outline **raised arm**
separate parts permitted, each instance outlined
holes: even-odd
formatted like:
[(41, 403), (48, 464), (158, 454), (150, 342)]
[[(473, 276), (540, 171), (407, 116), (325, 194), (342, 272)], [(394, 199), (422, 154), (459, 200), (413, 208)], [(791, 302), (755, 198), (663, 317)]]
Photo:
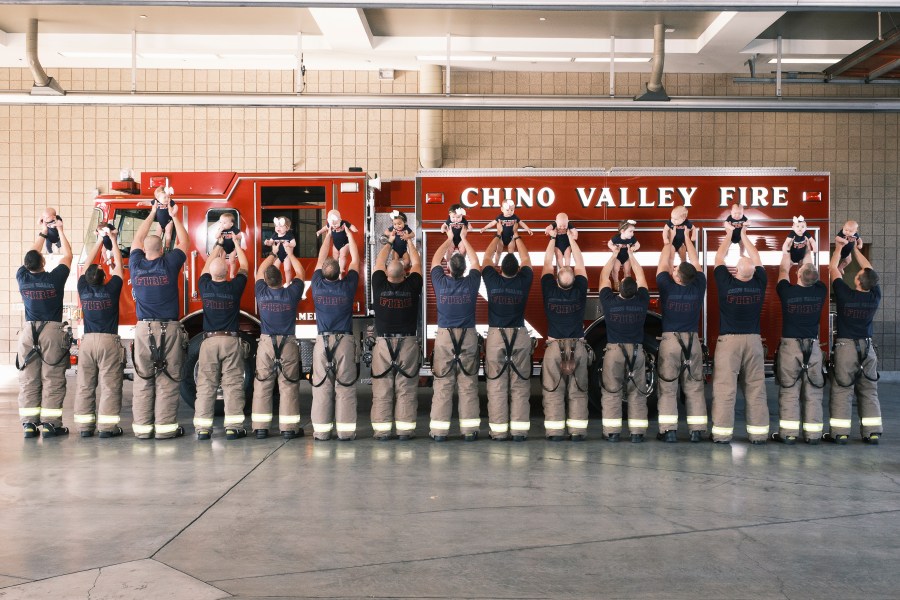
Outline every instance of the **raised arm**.
[(237, 273), (238, 275), (242, 274), (246, 277), (249, 273), (249, 264), (247, 256), (243, 248), (239, 244), (235, 244), (235, 251), (238, 261), (239, 268)]
[(817, 239), (814, 237), (810, 237), (807, 242), (808, 252), (810, 253), (810, 257), (817, 266), (818, 264), (818, 248)]
[[(699, 257), (694, 241), (690, 237), (686, 235), (685, 238), (685, 244), (688, 260), (695, 268), (700, 269), (700, 264)], [(695, 230), (697, 228), (692, 228)]]
[(109, 236), (113, 243), (113, 265), (112, 274), (118, 276), (124, 280), (124, 270), (122, 253), (118, 245), (118, 234), (117, 230), (111, 230)]
[(213, 259), (224, 256), (224, 249), (222, 243), (221, 236), (217, 241), (212, 250), (208, 256), (203, 268), (201, 272), (201, 276), (207, 274), (208, 274), (210, 265)]
[(574, 271), (576, 276), (580, 275), (586, 277), (587, 277), (586, 269), (584, 263), (582, 254), (576, 240), (570, 238), (570, 244), (572, 252), (572, 257), (574, 264)]
[(62, 221), (58, 218), (57, 223), (57, 229), (59, 234), (61, 245), (61, 249), (63, 254), (60, 263), (70, 268), (73, 260), (73, 252), (69, 241), (65, 233)]
[(751, 242), (747, 234), (747, 228), (745, 227), (741, 229), (741, 240), (743, 245), (747, 251), (748, 255), (755, 267), (759, 267), (763, 265), (759, 253), (755, 247)]
[(860, 267), (863, 269), (869, 268), (869, 269), (873, 268), (870, 262), (862, 253), (858, 245), (854, 244), (853, 250), (853, 254)]
[(452, 241), (452, 234), (450, 234), (446, 240), (439, 246), (433, 256), (431, 263), (431, 268), (440, 265), (441, 259), (446, 252), (449, 245)]
[(360, 266), (360, 255), (355, 236), (351, 234), (347, 236), (349, 251), (351, 259), (348, 267), (348, 271), (355, 271), (359, 274)]
[(517, 236), (515, 240), (517, 252), (518, 253), (520, 266), (525, 267), (531, 267), (530, 255), (524, 243), (521, 238)]
[(155, 222), (156, 216), (157, 206), (156, 203), (152, 204), (148, 215), (138, 228), (132, 239), (131, 246), (131, 250), (143, 250), (143, 244), (152, 224)]
[(462, 237), (462, 242), (466, 251), (467, 258), (469, 262), (470, 266), (470, 270), (475, 270), (480, 271), (482, 267), (478, 258), (477, 254), (474, 249), (468, 241), (464, 234)]
[(394, 239), (394, 234), (387, 235), (387, 239), (377, 256), (373, 272), (382, 271), (386, 271), (387, 259), (392, 249), (392, 243)]
[(613, 266), (617, 259), (617, 253), (612, 253), (606, 264), (604, 266), (601, 271), (599, 285), (599, 289), (608, 288), (612, 288), (610, 276), (612, 272)]
[(670, 243), (666, 243), (663, 247), (660, 257), (656, 274), (658, 276), (664, 273), (671, 273), (674, 254), (674, 248)]
[(835, 250), (830, 260), (829, 269), (830, 278), (832, 282), (839, 279), (842, 279), (842, 275), (838, 267), (841, 260), (841, 252), (843, 247), (848, 243), (846, 239), (839, 236), (835, 238)]
[(188, 254), (190, 243), (187, 231), (182, 221), (178, 216), (179, 209), (179, 205), (172, 203), (170, 210), (170, 215), (176, 231), (176, 248), (182, 251), (186, 255)]
[(545, 253), (542, 274), (553, 274), (553, 270), (552, 263), (555, 252), (556, 236), (555, 233), (550, 235), (550, 240)]
[(499, 235), (495, 236), (489, 244), (486, 250), (484, 255), (487, 263), (488, 257), (491, 257), (491, 262), (495, 267), (498, 266), (496, 252), (495, 252), (497, 244), (500, 243), (500, 239)]
[(306, 280), (306, 275), (305, 270), (300, 261), (299, 258), (294, 255), (294, 253), (288, 254), (288, 258), (291, 262), (294, 272), (294, 278), (302, 280)]
[(716, 267), (725, 265), (725, 257), (731, 243), (732, 235), (734, 228), (729, 222), (724, 223), (725, 235), (722, 239), (716, 254), (714, 266)]
[(83, 264), (89, 265), (94, 262), (96, 258), (103, 243), (102, 240), (102, 235), (97, 237), (96, 242), (88, 252), (86, 256), (86, 262)]
[(648, 288), (646, 277), (643, 268), (640, 264), (635, 254), (633, 245), (628, 247), (629, 260), (631, 264), (634, 277), (639, 288)]
[(417, 273), (421, 276), (423, 274), (421, 258), (416, 245), (414, 236), (411, 236), (407, 239), (408, 243), (407, 249), (410, 259), (410, 273)]
[(782, 258), (779, 267), (779, 274), (778, 279), (779, 281), (784, 280), (789, 280), (789, 274), (791, 262), (790, 254), (789, 250), (782, 249)]
[(265, 272), (268, 267), (274, 263), (275, 257), (275, 253), (270, 253), (262, 262), (259, 267), (256, 273), (256, 281), (264, 280), (265, 276)]
[(330, 228), (325, 227), (324, 236), (317, 259), (317, 262), (314, 270), (320, 270), (329, 254), (332, 240), (331, 237)]

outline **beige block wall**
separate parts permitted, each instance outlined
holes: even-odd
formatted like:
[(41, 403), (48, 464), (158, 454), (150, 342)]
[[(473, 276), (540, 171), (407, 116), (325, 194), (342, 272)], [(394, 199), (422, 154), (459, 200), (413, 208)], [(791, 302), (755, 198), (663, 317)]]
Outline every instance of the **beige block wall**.
[[(57, 206), (79, 253), (94, 187), (105, 191), (124, 166), (135, 170), (324, 171), (360, 166), (385, 178), (410, 177), (417, 171), (418, 114), (415, 110), (81, 106), (4, 106), (0, 106), (0, 261), (7, 265), (0, 274), (0, 351), (11, 363), (15, 337), (23, 317), (13, 275), (27, 246), (34, 240), (38, 216), (45, 205)], [(900, 118), (897, 114), (708, 112), (466, 111), (444, 111), (444, 167), (570, 167), (655, 166), (738, 167), (793, 166), (806, 171), (829, 171), (832, 175), (833, 227), (852, 217), (860, 221), (862, 235), (872, 243), (871, 260), (882, 275), (884, 302), (875, 327), (884, 369), (899, 370), (897, 317), (898, 211)], [(609, 94), (607, 74), (457, 72), (451, 79), (452, 93), (493, 94)], [(291, 72), (210, 71), (140, 71), (137, 78), (138, 91), (293, 92), (297, 87)], [(415, 93), (418, 79), (415, 72), (398, 72), (395, 80), (386, 83), (370, 72), (310, 72), (307, 78), (306, 93), (365, 94)], [(664, 81), (670, 95), (774, 96), (774, 85), (734, 84), (730, 75), (669, 74)], [(53, 74), (67, 90), (130, 91), (132, 74), (126, 70), (65, 69)], [(784, 85), (785, 96), (897, 96), (900, 90), (888, 86)], [(27, 69), (0, 69), (0, 90), (26, 91), (32, 85)], [(616, 96), (636, 95), (646, 75), (617, 74)]]

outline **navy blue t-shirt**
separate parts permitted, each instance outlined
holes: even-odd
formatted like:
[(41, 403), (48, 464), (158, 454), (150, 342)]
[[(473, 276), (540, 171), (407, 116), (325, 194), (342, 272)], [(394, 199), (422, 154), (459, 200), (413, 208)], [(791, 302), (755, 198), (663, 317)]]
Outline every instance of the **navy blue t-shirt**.
[(775, 287), (781, 301), (782, 311), (782, 338), (817, 338), (819, 333), (819, 324), (823, 306), (827, 300), (828, 292), (827, 286), (823, 282), (819, 281), (808, 287), (793, 285), (787, 279), (781, 279)]
[(320, 334), (326, 332), (337, 332), (352, 333), (352, 326), (353, 304), (359, 281), (359, 275), (357, 271), (351, 269), (344, 278), (329, 282), (322, 274), (321, 269), (317, 269), (314, 273), (311, 280), (311, 287), (316, 314), (317, 329)]
[(637, 243), (637, 239), (634, 236), (626, 240), (622, 238), (620, 234), (616, 234), (611, 240), (613, 245), (619, 247), (617, 256), (617, 260), (624, 265), (625, 263), (629, 261), (628, 250), (628, 246), (632, 246)]
[(228, 237), (227, 233), (233, 236), (240, 234), (240, 230), (236, 224), (229, 228), (220, 231), (223, 235), (223, 239), (222, 243), (224, 252), (227, 255), (235, 251), (235, 245), (233, 237)]
[(89, 285), (83, 274), (77, 282), (77, 286), (84, 318), (84, 333), (96, 333), (117, 334), (119, 321), (119, 300), (123, 285), (123, 279), (114, 274), (105, 284), (97, 286)]
[(22, 265), (18, 270), (16, 276), (23, 302), (27, 321), (62, 321), (64, 289), (70, 270), (68, 266), (61, 264), (49, 272), (31, 273)]
[(459, 223), (455, 223), (451, 221), (449, 217), (444, 221), (448, 228), (452, 231), (453, 235), (453, 242), (452, 242), (454, 246), (459, 246), (462, 240), (461, 235), (462, 228), (465, 226), (467, 229), (469, 225), (467, 220), (464, 216)]
[(733, 225), (735, 229), (732, 233), (732, 243), (741, 243), (741, 230), (744, 226), (748, 219), (745, 215), (739, 219), (735, 219), (730, 215), (726, 218), (726, 222), (727, 222)]
[(732, 275), (724, 265), (715, 267), (714, 276), (716, 281), (719, 300), (720, 318), (720, 335), (731, 334), (760, 334), (760, 319), (767, 283), (767, 276), (764, 267), (756, 267), (753, 277), (748, 281), (741, 281)]
[(603, 310), (604, 320), (606, 324), (607, 338), (608, 343), (642, 343), (644, 335), (643, 331), (650, 300), (649, 291), (644, 287), (640, 287), (634, 297), (626, 300), (607, 286), (600, 290), (599, 299)]
[(401, 334), (415, 337), (420, 316), (420, 302), (423, 286), (423, 277), (418, 273), (412, 271), (402, 282), (394, 283), (389, 281), (384, 270), (376, 270), (372, 275), (372, 286), (375, 322), (375, 327), (378, 334)]
[(693, 225), (690, 220), (686, 219), (681, 225), (675, 226), (671, 220), (667, 220), (665, 225), (675, 232), (671, 242), (675, 250), (679, 250), (684, 245), (686, 233), (693, 229)]
[(515, 225), (519, 223), (521, 220), (518, 216), (514, 214), (509, 217), (506, 217), (501, 213), (496, 219), (499, 225), (502, 227), (501, 232), (501, 242), (505, 245), (509, 245), (513, 238), (515, 233)]
[(836, 337), (858, 339), (873, 337), (873, 320), (879, 306), (882, 294), (880, 289), (877, 285), (867, 292), (859, 291), (852, 288), (840, 278), (831, 283), (837, 307), (836, 314)]
[(488, 324), (492, 327), (510, 328), (524, 326), (524, 313), (533, 281), (533, 271), (531, 267), (525, 266), (512, 278), (505, 277), (493, 267), (483, 268), (482, 276), (488, 293)]
[(443, 267), (435, 266), (431, 272), (431, 282), (435, 292), (438, 318), (438, 327), (445, 328), (468, 328), (475, 327), (475, 308), (482, 277), (481, 272), (472, 268), (468, 274), (459, 279), (455, 279), (445, 274)]
[(576, 275), (572, 287), (567, 290), (560, 288), (554, 275), (547, 273), (542, 276), (541, 283), (544, 307), (548, 322), (548, 337), (556, 339), (584, 338), (584, 317), (586, 305), (588, 283), (587, 278), (581, 275)]
[(860, 237), (858, 233), (851, 235), (846, 235), (842, 228), (836, 237), (840, 237), (848, 240), (848, 243), (842, 247), (841, 252), (841, 259), (844, 259), (850, 256)]
[(204, 332), (223, 331), (238, 332), (240, 306), (240, 300), (248, 279), (242, 272), (229, 281), (213, 281), (210, 273), (199, 276), (198, 287), (203, 307), (203, 328)]
[(274, 289), (269, 287), (264, 280), (258, 280), (255, 285), (255, 293), (261, 324), (261, 334), (266, 335), (294, 335), (298, 304), (303, 292), (305, 284), (301, 279), (294, 278), (286, 289), (280, 285)]
[(790, 254), (790, 259), (792, 263), (800, 263), (804, 258), (809, 247), (808, 240), (813, 237), (811, 233), (807, 231), (802, 235), (798, 235), (792, 232), (788, 237), (792, 242), (789, 252)]
[(662, 313), (662, 332), (697, 332), (700, 313), (702, 308), (707, 283), (705, 275), (698, 272), (693, 280), (687, 285), (678, 285), (670, 273), (665, 272), (658, 275), (656, 279), (660, 300), (659, 306)]
[(330, 227), (331, 233), (332, 243), (335, 249), (340, 250), (349, 243), (348, 234), (351, 224), (343, 219), (337, 228)]
[(129, 258), (129, 267), (137, 314), (137, 319), (162, 319), (174, 321), (178, 319), (178, 283), (180, 271), (186, 260), (186, 254), (177, 248), (154, 260), (147, 260), (143, 250), (136, 249), (131, 251)]

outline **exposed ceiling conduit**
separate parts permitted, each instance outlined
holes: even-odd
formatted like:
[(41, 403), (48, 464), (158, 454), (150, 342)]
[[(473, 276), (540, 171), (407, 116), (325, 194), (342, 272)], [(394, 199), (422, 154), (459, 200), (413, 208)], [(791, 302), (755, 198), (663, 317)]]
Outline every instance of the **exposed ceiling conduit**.
[(633, 99), (637, 101), (667, 101), (670, 99), (665, 90), (662, 83), (662, 79), (664, 71), (665, 47), (665, 25), (661, 23), (657, 23), (654, 27), (654, 43), (652, 59), (652, 69), (649, 82), (645, 83), (643, 91)]
[(53, 78), (48, 76), (44, 70), (38, 58), (38, 19), (30, 19), (26, 36), (26, 58), (32, 73), (34, 80), (34, 84), (31, 91), (31, 95), (64, 95), (65, 91), (61, 87)]
[[(441, 110), (435, 109), (425, 109), (419, 111), (419, 162), (422, 168), (439, 168), (442, 164), (442, 141), (443, 137), (442, 120), (443, 115)], [(442, 94), (442, 68), (438, 65), (423, 65), (420, 70), (419, 77), (419, 94)]]
[(709, 97), (674, 97), (668, 102), (635, 102), (630, 99), (587, 96), (563, 96), (541, 95), (519, 96), (497, 95), (305, 95), (273, 94), (269, 95), (124, 93), (105, 94), (70, 92), (63, 96), (32, 96), (22, 93), (0, 93), (0, 105), (112, 105), (246, 107), (374, 109), (497, 110), (661, 111), (750, 112), (900, 112), (900, 98), (873, 98)]

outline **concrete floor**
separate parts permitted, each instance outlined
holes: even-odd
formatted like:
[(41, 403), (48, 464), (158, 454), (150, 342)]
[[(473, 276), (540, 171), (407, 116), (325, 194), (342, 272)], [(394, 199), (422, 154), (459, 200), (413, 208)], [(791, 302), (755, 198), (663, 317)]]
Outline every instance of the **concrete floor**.
[[(887, 436), (877, 448), (853, 440), (849, 446), (748, 446), (739, 417), (739, 440), (730, 446), (681, 443), (609, 444), (599, 439), (599, 423), (593, 421), (586, 444), (544, 442), (539, 418), (527, 443), (434, 443), (427, 438), (428, 393), (423, 392), (417, 439), (407, 443), (372, 441), (366, 399), (360, 405), (360, 439), (350, 443), (245, 439), (227, 443), (220, 427), (211, 442), (198, 443), (192, 435), (171, 441), (137, 441), (130, 435), (114, 439), (22, 439), (16, 411), (16, 382), (7, 378), (0, 391), (0, 598), (359, 598), (363, 597), (440, 598), (900, 598), (900, 464), (898, 383), (881, 382)], [(123, 426), (130, 431), (130, 386), (127, 382)], [(71, 400), (74, 381), (70, 380), (65, 423), (71, 426)], [(189, 426), (191, 414), (185, 409), (181, 421)]]

